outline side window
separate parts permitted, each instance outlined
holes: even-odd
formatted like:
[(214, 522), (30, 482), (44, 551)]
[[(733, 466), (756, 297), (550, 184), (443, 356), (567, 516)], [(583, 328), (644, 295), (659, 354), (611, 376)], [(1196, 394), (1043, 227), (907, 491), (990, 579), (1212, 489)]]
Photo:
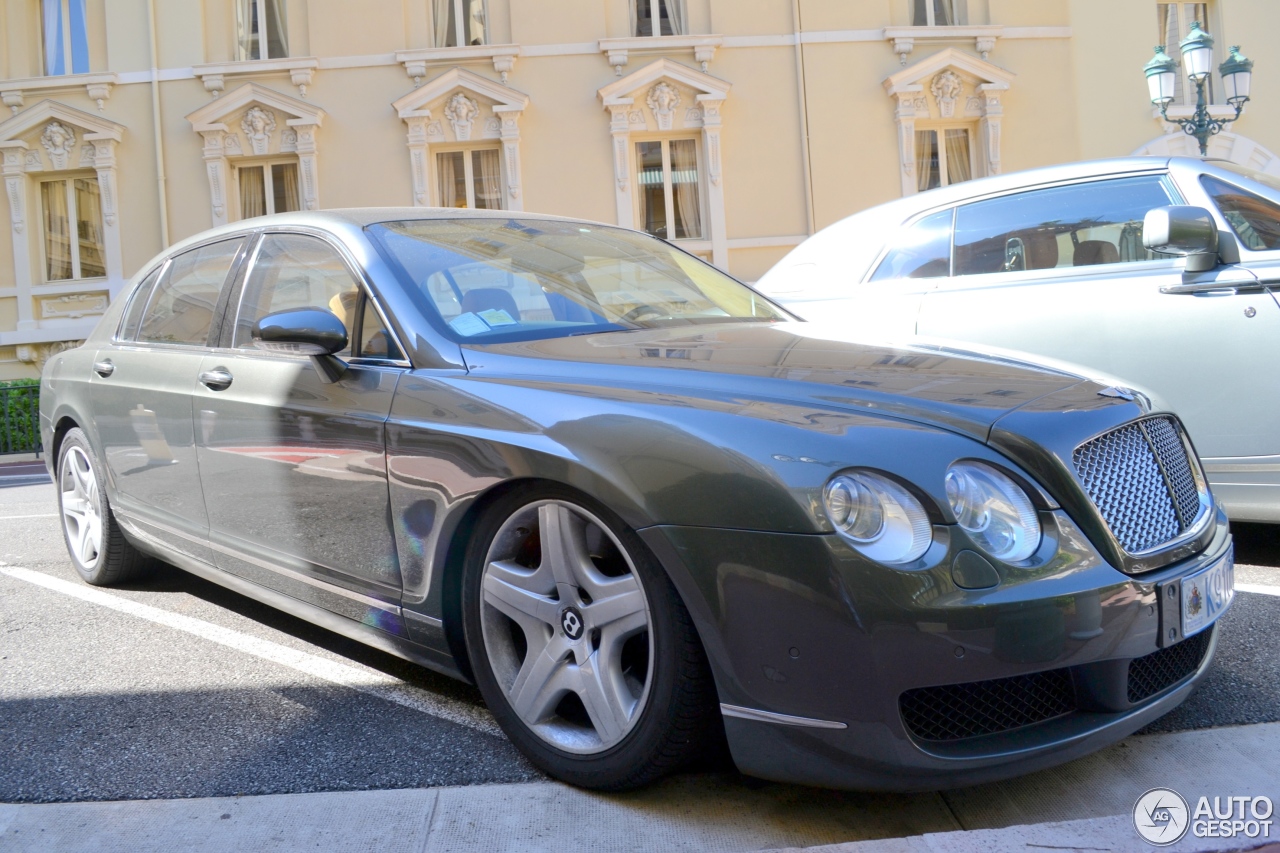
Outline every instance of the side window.
[(889, 252), (871, 277), (871, 281), (904, 278), (930, 278), (950, 275), (950, 263), (953, 210), (948, 209), (928, 216), (916, 222), (901, 232), (894, 247)]
[(361, 300), (361, 331), (357, 355), (361, 357), (399, 360), (405, 358), (368, 296), (364, 295)]
[(138, 334), (138, 327), (154, 286), (164, 267), (162, 262), (134, 291), (127, 312), (118, 331), (117, 338), (121, 340), (133, 340)]
[(356, 312), (361, 291), (358, 283), (337, 251), (324, 240), (311, 236), (291, 234), (268, 234), (262, 241), (245, 287), (236, 327), (234, 346), (252, 347), (252, 326), (263, 317), (280, 311), (303, 308), (317, 308), (334, 313), (346, 326), (349, 339), (354, 338)]
[(1157, 258), (1142, 246), (1142, 224), (1148, 210), (1172, 203), (1162, 177), (1152, 176), (1092, 182), (1026, 192), (959, 207), (955, 225), (955, 275), (964, 275), (1144, 261)]
[(1245, 246), (1254, 251), (1280, 249), (1280, 205), (1209, 176), (1201, 176), (1201, 183)]
[(203, 246), (176, 256), (168, 266), (168, 271), (160, 281), (148, 303), (138, 336), (138, 341), (202, 345), (207, 342), (220, 290), (226, 281), (236, 256), (243, 244), (243, 239), (233, 239)]

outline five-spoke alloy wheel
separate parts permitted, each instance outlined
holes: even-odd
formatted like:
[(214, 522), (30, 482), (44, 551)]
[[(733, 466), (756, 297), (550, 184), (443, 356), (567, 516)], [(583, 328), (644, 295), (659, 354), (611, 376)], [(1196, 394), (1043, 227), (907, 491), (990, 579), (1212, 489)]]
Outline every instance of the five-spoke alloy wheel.
[(477, 681), (497, 719), (518, 747), (548, 774), (578, 784), (607, 790), (639, 786), (684, 763), (708, 743), (715, 705), (705, 658), (688, 614), (672, 586), (636, 534), (605, 510), (564, 488), (546, 487), (507, 496), (490, 509), (472, 541), (464, 589), (467, 642)]

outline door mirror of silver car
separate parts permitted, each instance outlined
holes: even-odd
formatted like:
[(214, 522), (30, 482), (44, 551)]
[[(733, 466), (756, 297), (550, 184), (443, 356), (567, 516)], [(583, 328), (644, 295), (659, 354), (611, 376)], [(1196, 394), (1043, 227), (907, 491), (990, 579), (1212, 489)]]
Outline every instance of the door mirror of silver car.
[(1210, 212), (1202, 207), (1177, 205), (1160, 207), (1149, 210), (1144, 218), (1143, 243), (1147, 249), (1160, 254), (1187, 257), (1185, 272), (1204, 272), (1215, 268), (1219, 262), (1219, 237), (1218, 228)]
[(334, 355), (347, 347), (348, 337), (344, 324), (331, 312), (316, 307), (282, 311), (264, 316), (253, 325), (251, 334), (254, 346), (265, 351), (305, 355), (309, 356), (321, 379), (327, 383), (337, 382), (347, 365)]

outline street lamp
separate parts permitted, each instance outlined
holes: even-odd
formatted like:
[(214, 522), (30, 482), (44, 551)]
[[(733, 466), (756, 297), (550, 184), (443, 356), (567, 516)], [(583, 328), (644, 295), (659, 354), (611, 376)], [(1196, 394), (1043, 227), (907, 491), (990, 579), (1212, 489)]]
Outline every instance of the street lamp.
[(1212, 65), (1213, 37), (1201, 29), (1199, 22), (1191, 21), (1189, 34), (1179, 44), (1187, 77), (1197, 88), (1197, 104), (1192, 118), (1169, 118), (1167, 110), (1174, 97), (1178, 63), (1166, 53), (1163, 46), (1156, 46), (1154, 57), (1144, 67), (1152, 103), (1158, 106), (1165, 121), (1176, 125), (1198, 141), (1201, 155), (1206, 155), (1209, 137), (1224, 130), (1229, 123), (1239, 118), (1249, 97), (1253, 61), (1240, 55), (1238, 46), (1231, 46), (1229, 58), (1218, 67), (1227, 95), (1227, 103), (1235, 109), (1235, 116), (1224, 119), (1214, 119), (1209, 115), (1205, 92)]

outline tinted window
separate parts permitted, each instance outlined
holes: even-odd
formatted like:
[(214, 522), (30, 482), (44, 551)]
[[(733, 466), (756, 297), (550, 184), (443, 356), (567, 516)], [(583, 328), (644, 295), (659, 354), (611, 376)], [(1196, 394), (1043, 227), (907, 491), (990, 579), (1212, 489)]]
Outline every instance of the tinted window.
[(959, 207), (955, 227), (955, 275), (1073, 267), (1152, 260), (1156, 257), (1142, 246), (1142, 224), (1148, 210), (1172, 203), (1161, 177), (1154, 176), (1093, 182), (1021, 193)]
[(362, 299), (361, 314), (361, 331), (357, 356), (369, 358), (403, 359), (403, 354), (373, 305), (366, 294)]
[(1202, 184), (1246, 247), (1253, 250), (1267, 250), (1280, 248), (1280, 205), (1209, 176), (1201, 176)]
[(236, 327), (235, 346), (252, 347), (252, 327), (256, 321), (267, 315), (281, 311), (303, 308), (317, 308), (334, 313), (346, 326), (349, 339), (353, 338), (354, 324), (361, 289), (343, 259), (331, 245), (319, 238), (293, 234), (268, 234), (262, 241), (247, 281)]
[(138, 337), (139, 341), (204, 345), (208, 338), (220, 290), (243, 243), (241, 238), (206, 245), (174, 257), (148, 304)]
[(926, 278), (950, 275), (950, 262), (953, 210), (946, 210), (921, 219), (905, 229), (896, 241), (895, 246), (886, 256), (872, 276), (871, 281), (901, 278)]
[(163, 268), (163, 264), (155, 269), (134, 291), (127, 313), (121, 325), (118, 337), (122, 340), (131, 340), (135, 338), (138, 332), (138, 327), (155, 283)]
[(659, 240), (621, 229), (550, 220), (476, 219), (401, 221), (372, 226), (368, 230), (398, 273), (402, 283), (427, 316), (436, 316), (455, 340), (517, 340), (624, 329), (739, 321), (768, 321), (789, 319), (788, 315), (755, 292), (711, 266)]

